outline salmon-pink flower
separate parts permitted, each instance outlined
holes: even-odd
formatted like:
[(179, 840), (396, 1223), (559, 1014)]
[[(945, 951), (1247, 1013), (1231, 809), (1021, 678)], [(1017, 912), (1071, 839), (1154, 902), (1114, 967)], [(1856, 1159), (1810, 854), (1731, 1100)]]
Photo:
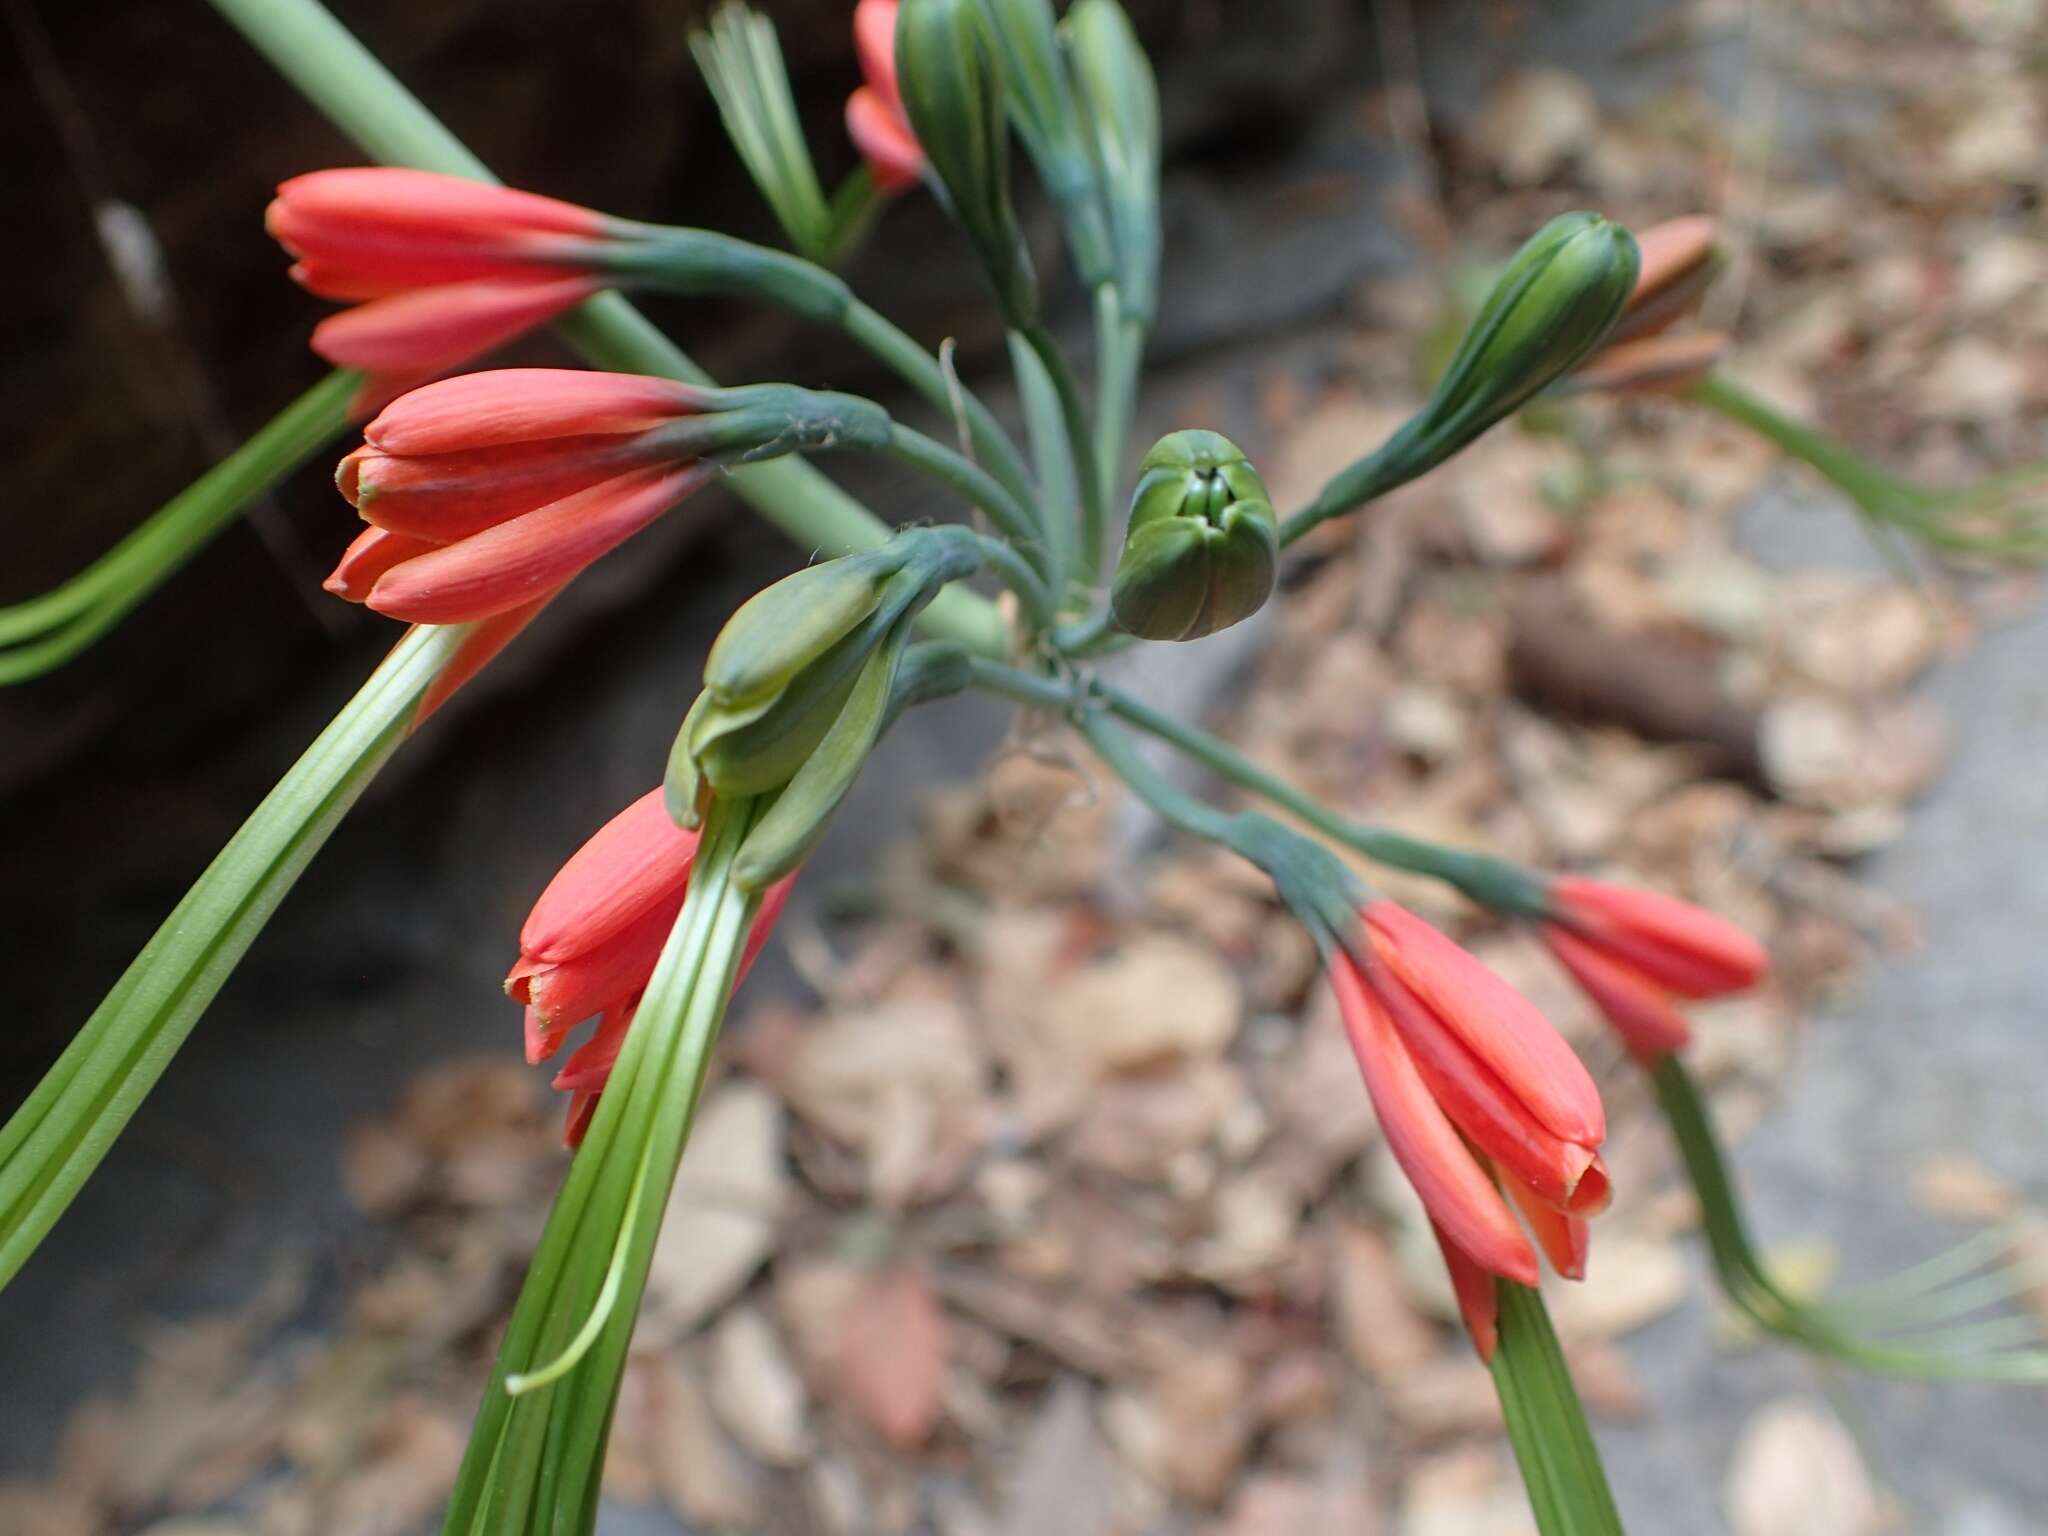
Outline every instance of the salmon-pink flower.
[(607, 245), (633, 227), (575, 204), (461, 178), (401, 168), (357, 167), (314, 172), (284, 181), (266, 214), (266, 228), (297, 259), (290, 275), (311, 293), (360, 305), (323, 322), (314, 331), (313, 348), (338, 366), (419, 376), (445, 372), (552, 318), (604, 288)]
[(1482, 1357), (1490, 1357), (1496, 1340), (1497, 1277), (1532, 1286), (1539, 1278), (1537, 1247), (1565, 1279), (1585, 1276), (1589, 1217), (1605, 1206), (1611, 1193), (1599, 1152), (1606, 1124), (1596, 1088), (1570, 1048), (1534, 1007), (1463, 949), (1403, 908), (1376, 899), (1360, 909), (1354, 934), (1331, 954), (1330, 975), (1344, 1023), (1390, 1150), (1419, 1195), (1442, 1247), (1462, 1316)]
[[(617, 1056), (633, 1013), (686, 897), (699, 836), (673, 824), (659, 787), (629, 805), (588, 840), (564, 865), (538, 899), (521, 931), (521, 954), (505, 980), (507, 995), (526, 1006), (525, 1046), (528, 1061), (536, 1064), (556, 1054), (574, 1025), (601, 1014), (599, 1029), (568, 1061), (554, 1085), (573, 1094), (568, 1131), (571, 1145), (578, 1141)], [(736, 983), (744, 978), (778, 918), (794, 879), (792, 874), (766, 892), (740, 962)]]
[(898, 193), (915, 185), (923, 175), (926, 158), (912, 130), (899, 92), (894, 55), (898, 0), (860, 0), (854, 9), (853, 29), (859, 62), (866, 83), (849, 96), (845, 116), (849, 135), (868, 162), (876, 187), (884, 193)]
[(1703, 331), (1678, 335), (1648, 335), (1604, 347), (1565, 380), (1571, 392), (1593, 391), (1634, 395), (1676, 395), (1700, 381), (1718, 365), (1728, 349), (1728, 336), (1718, 332)]
[(1732, 924), (1689, 903), (1658, 894), (1578, 876), (1564, 876), (1551, 882), (1551, 919), (1540, 926), (1543, 939), (1639, 1057), (1652, 1061), (1684, 1046), (1690, 1032), (1673, 999), (1704, 999), (1742, 991), (1756, 984), (1768, 970), (1768, 955), (1760, 944)]
[(673, 507), (711, 474), (687, 440), (687, 421), (704, 407), (703, 392), (678, 382), (641, 376), (551, 369), (511, 369), (475, 374), (426, 385), (394, 401), (365, 428), (365, 444), (341, 460), (336, 484), (372, 528), (351, 546), (326, 587), (394, 618), (427, 623), (465, 622), (534, 608), (587, 565)]
[(1349, 955), (1339, 951), (1331, 957), (1330, 976), (1347, 1032), (1389, 1147), (1445, 1239), (1484, 1271), (1533, 1285), (1539, 1278), (1536, 1254), (1488, 1175), (1474, 1157), (1423, 1078), (1383, 1004)]
[(1422, 920), (1389, 901), (1377, 900), (1362, 908), (1358, 944), (1362, 977), (1387, 1013), (1432, 1095), (1466, 1138), (1560, 1209), (1587, 1216), (1603, 1208), (1610, 1194), (1598, 1152), (1605, 1135), (1604, 1111), (1597, 1090), (1578, 1057), (1537, 1009), (1473, 956)]

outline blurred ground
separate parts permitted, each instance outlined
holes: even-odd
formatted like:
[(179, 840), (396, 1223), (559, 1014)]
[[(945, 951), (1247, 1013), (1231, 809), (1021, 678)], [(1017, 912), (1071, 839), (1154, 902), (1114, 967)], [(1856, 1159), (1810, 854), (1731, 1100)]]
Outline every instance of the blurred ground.
[[(1526, 1529), (1484, 1381), (1454, 1334), (1299, 936), (1242, 875), (1184, 848), (1151, 849), (1060, 739), (972, 707), (911, 716), (804, 884), (780, 963), (750, 983), (673, 1218), (621, 1416), (605, 1530), (897, 1531), (1505, 1532)], [(1261, 628), (1186, 650), (1143, 688), (1224, 707), (1239, 741), (1360, 813), (1541, 862), (1620, 870), (1707, 902), (1771, 935), (1782, 981), (1768, 996), (1702, 1012), (1695, 1061), (1733, 1129), (1763, 1234), (1801, 1271), (1868, 1279), (2048, 1197), (2034, 1036), (2041, 994), (2043, 629), (2030, 589), (1992, 580), (1894, 582), (1847, 511), (1734, 432), (1674, 407), (1585, 404), (1546, 437), (1513, 432), (1313, 548)], [(493, 992), (523, 906), (579, 836), (650, 782), (711, 628), (784, 554), (730, 532), (690, 546), (698, 604), (586, 613), (532, 672), (450, 723), (437, 761), (351, 819), (48, 1249), (10, 1292), (0, 1348), (7, 1536), (155, 1528), (159, 1536), (399, 1536), (437, 1507), (509, 1288), (559, 1170), (552, 1114)], [(2037, 95), (2021, 70), (2044, 34), (2023, 6), (1817, 6), (1746, 39), (1733, 6), (1417, 7), (1424, 91), (1365, 90), (1234, 160), (1228, 107), (1182, 144), (1170, 190), (1175, 313), (1147, 399), (1152, 427), (1212, 421), (1246, 442), (1286, 503), (1399, 418), (1453, 248), (1497, 254), (1552, 210), (1591, 201), (1635, 223), (1705, 205), (1728, 216), (1743, 258), (1715, 301), (1741, 338), (1737, 372), (1907, 470), (1938, 479), (2040, 455), (2048, 378)], [(1556, 1303), (1632, 1529), (1680, 1536), (2048, 1530), (2041, 1392), (1869, 1384), (1729, 1336), (1639, 1090), (1585, 1011), (1514, 935), (1478, 926), (1472, 942), (1555, 1015), (1609, 1077), (1624, 1196), (1596, 1239), (1594, 1279)], [(1577, 635), (1603, 651), (1676, 653), (1703, 694), (1710, 741), (1650, 741), (1628, 698), (1559, 720), (1554, 663)], [(1370, 38), (1403, 75), (1402, 6), (1305, 8), (1304, 57)], [(87, 1003), (168, 901), (133, 894), (73, 962)], [(1389, 892), (1460, 922), (1429, 887), (1388, 881)], [(1431, 271), (1392, 276), (1400, 229)], [(1229, 74), (1178, 89), (1231, 101)]]

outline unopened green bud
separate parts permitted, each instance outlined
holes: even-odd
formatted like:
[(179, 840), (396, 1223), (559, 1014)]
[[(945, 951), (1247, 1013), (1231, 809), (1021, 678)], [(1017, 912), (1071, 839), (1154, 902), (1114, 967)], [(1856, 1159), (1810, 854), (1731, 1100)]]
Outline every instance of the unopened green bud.
[(762, 890), (796, 868), (813, 848), (871, 752), (889, 717), (894, 682), (910, 634), (909, 616), (900, 619), (865, 660), (825, 732), (790, 777), (772, 805), (746, 837), (736, 860), (734, 876), (743, 889)]
[(1060, 29), (1095, 160), (1116, 253), (1118, 295), (1126, 317), (1148, 326), (1155, 313), (1161, 247), (1159, 192), (1161, 150), (1158, 89), (1151, 66), (1118, 0), (1077, 0)]
[(1635, 241), (1626, 228), (1591, 213), (1559, 215), (1529, 240), (1491, 287), (1424, 407), (1381, 446), (1331, 479), (1310, 507), (1289, 520), (1285, 533), (1290, 540), (1325, 519), (1344, 513), (1436, 467), (1581, 363), (1607, 338), (1635, 286), (1640, 257)]
[(665, 784), (669, 812), (680, 825), (696, 825), (707, 794), (728, 798), (771, 793), (791, 782), (830, 734), (861, 684), (868, 661), (884, 643), (901, 645), (912, 619), (947, 582), (972, 572), (981, 560), (978, 541), (964, 528), (907, 529), (880, 549), (821, 563), (782, 579), (748, 600), (728, 621), (707, 658), (704, 688), (686, 716), (670, 754)]
[(1193, 640), (1246, 619), (1263, 605), (1273, 589), (1278, 549), (1276, 518), (1263, 482), (1237, 445), (1213, 431), (1187, 430), (1169, 434), (1154, 445), (1141, 464), (1123, 550), (1112, 582), (1111, 603), (1118, 625), (1131, 634), (1153, 640)]
[(1026, 330), (1036, 319), (1036, 278), (1010, 199), (1004, 78), (988, 19), (980, 0), (903, 0), (895, 31), (897, 81), (911, 126), (936, 175), (949, 210), (978, 251), (1009, 325)]
[(1574, 212), (1553, 219), (1524, 245), (1488, 294), (1416, 424), (1439, 461), (1515, 410), (1583, 360), (1607, 336), (1634, 289), (1639, 263), (1637, 245), (1626, 228), (1592, 213)]
[(1082, 284), (1090, 289), (1116, 276), (1115, 255), (1099, 189), (1091, 144), (1058, 43), (1050, 0), (985, 0), (1004, 67), (1009, 115), (1051, 197), (1060, 210), (1075, 268)]
[(715, 641), (705, 664), (705, 688), (723, 707), (737, 708), (773, 695), (857, 627), (880, 603), (886, 581), (901, 567), (900, 552), (889, 547), (823, 562), (792, 573), (749, 598), (730, 618)]

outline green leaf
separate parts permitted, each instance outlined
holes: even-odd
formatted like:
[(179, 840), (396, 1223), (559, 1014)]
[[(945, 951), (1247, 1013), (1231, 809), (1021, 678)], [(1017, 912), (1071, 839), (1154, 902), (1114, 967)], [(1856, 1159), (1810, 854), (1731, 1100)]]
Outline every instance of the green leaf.
[(1920, 1378), (2029, 1382), (2048, 1381), (2048, 1343), (2036, 1318), (2010, 1313), (1954, 1323), (2020, 1295), (2040, 1278), (2026, 1274), (2021, 1256), (2007, 1252), (1998, 1232), (1983, 1234), (1894, 1278), (1835, 1301), (1802, 1299), (1772, 1275), (1750, 1237), (1733, 1177), (1718, 1141), (1706, 1102), (1688, 1071), (1675, 1056), (1666, 1056), (1651, 1069), (1656, 1095), (1698, 1199), (1715, 1275), (1726, 1298), (1759, 1328), (1818, 1355), (1877, 1373)]
[[(655, 1243), (759, 901), (733, 881), (733, 860), (755, 817), (754, 802), (716, 803), (709, 813), (684, 905), (660, 957), (588, 1131), (557, 1197), (508, 1326), (443, 1523), (445, 1536), (589, 1533), (594, 1527), (597, 1487), (614, 1403)], [(507, 1390), (514, 1377), (546, 1377), (515, 1395)]]
[(181, 901), (31, 1095), (0, 1131), (0, 1286), (11, 1280), (84, 1183), (305, 867), (402, 738), (422, 695), (466, 633), (465, 627), (412, 629), (260, 805)]
[(330, 441), (346, 423), (349, 404), (365, 381), (361, 373), (345, 370), (330, 373), (83, 571), (47, 594), (0, 609), (0, 686), (15, 684), (48, 672), (87, 648), (173, 575), (216, 534)]
[(1548, 1536), (1619, 1536), (1623, 1529), (1589, 1425), (1539, 1292), (1507, 1280), (1498, 1280), (1498, 1342), (1490, 1365), (1510, 1436), (1540, 1532)]

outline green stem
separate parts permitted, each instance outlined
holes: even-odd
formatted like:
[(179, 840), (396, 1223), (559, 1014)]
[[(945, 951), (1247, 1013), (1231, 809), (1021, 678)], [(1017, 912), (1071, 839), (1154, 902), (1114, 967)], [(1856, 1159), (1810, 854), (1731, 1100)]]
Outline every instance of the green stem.
[(1034, 515), (990, 475), (948, 447), (913, 429), (891, 423), (887, 453), (895, 459), (940, 481), (987, 514), (1003, 536), (1011, 542), (1041, 577), (1049, 577), (1051, 560)]
[[(210, 0), (217, 10), (349, 137), (382, 161), (484, 180), (496, 179), (318, 0)], [(809, 465), (793, 458), (736, 469), (728, 481), (741, 499), (800, 544), (832, 555), (876, 547), (889, 536), (889, 527)], [(651, 373), (701, 383), (711, 382), (693, 361), (615, 292), (592, 299), (556, 323), (556, 330), (590, 361), (602, 367)], [(929, 632), (989, 654), (1002, 654), (1006, 639), (1000, 616), (986, 600), (966, 589), (949, 589), (920, 616)]]
[(1008, 347), (1033, 463), (1033, 475), (1038, 489), (1037, 512), (1058, 573), (1056, 585), (1064, 603), (1074, 567), (1079, 493), (1076, 467), (1071, 453), (1055, 386), (1036, 354), (1018, 333), (1008, 334)]
[(1283, 549), (1328, 520), (1361, 507), (1416, 478), (1440, 461), (1440, 457), (1419, 456), (1414, 448), (1415, 425), (1419, 418), (1412, 418), (1371, 453), (1331, 479), (1308, 506), (1287, 518), (1280, 527), (1280, 542)]
[[(661, 1220), (695, 1113), (745, 938), (759, 904), (732, 881), (732, 865), (753, 813), (743, 804), (715, 807), (708, 818), (685, 904), (664, 948), (582, 1145), (559, 1191), (503, 1340), (444, 1522), (444, 1531), (501, 1533), (588, 1530), (586, 1462), (599, 1464), (622, 1360)], [(591, 1346), (562, 1378), (516, 1398), (507, 1389), (513, 1378), (547, 1366), (588, 1325), (615, 1271), (618, 1277)]]
[(343, 428), (349, 403), (365, 378), (360, 372), (336, 371), (312, 387), (79, 574), (41, 597), (0, 609), (0, 645), (12, 644), (90, 612), (111, 609), (114, 620), (129, 610), (225, 525), (248, 503), (272, 489)]
[(1142, 325), (1123, 314), (1116, 284), (1105, 281), (1094, 290), (1097, 357), (1096, 476), (1106, 499), (1112, 496), (1121, 483), (1122, 466), (1133, 415), (1144, 340)]
[(1106, 518), (1106, 495), (1098, 462), (1091, 448), (1088, 415), (1077, 378), (1050, 332), (1038, 322), (1020, 333), (1046, 372), (1058, 399), (1069, 450), (1081, 483), (1081, 513), (1077, 570), (1084, 585), (1092, 589), (1100, 578)]
[(1888, 475), (1825, 434), (1786, 416), (1725, 374), (1714, 373), (1693, 387), (1691, 398), (1763, 436), (1788, 455), (1807, 464), (1871, 512), (1891, 506), (1921, 506), (1935, 499), (1931, 493)]
[(1539, 920), (1549, 915), (1549, 902), (1542, 878), (1511, 863), (1480, 853), (1446, 847), (1386, 829), (1355, 822), (1329, 809), (1311, 795), (1263, 769), (1213, 735), (1149, 705), (1113, 685), (1100, 681), (1067, 683), (1023, 673), (997, 663), (976, 660), (973, 671), (976, 685), (1041, 707), (1073, 709), (1092, 699), (1135, 727), (1171, 745), (1229, 781), (1289, 811), (1328, 836), (1381, 863), (1442, 879), (1492, 911)]
[(846, 333), (896, 373), (948, 421), (963, 425), (975, 455), (1015, 498), (1029, 504), (1033, 495), (1032, 481), (1016, 445), (980, 400), (913, 338), (864, 303), (854, 299), (839, 321)]
[[(2036, 1382), (2048, 1380), (2048, 1348), (2002, 1349), (1995, 1353), (1978, 1352), (1992, 1343), (2014, 1343), (1977, 1325), (1958, 1339), (1936, 1332), (1898, 1343), (1870, 1343), (1853, 1334), (1854, 1312), (1837, 1317), (1829, 1305), (1804, 1303), (1778, 1284), (1754, 1246), (1707, 1104), (1688, 1071), (1675, 1056), (1666, 1056), (1651, 1066), (1653, 1088), (1697, 1197), (1714, 1269), (1727, 1298), (1760, 1328), (1815, 1352), (1873, 1372), (1920, 1378)], [(2038, 1325), (2012, 1330), (2018, 1338), (2039, 1339)]]
[(836, 269), (865, 238), (885, 200), (866, 165), (862, 164), (850, 171), (830, 198), (829, 236), (817, 258), (825, 266)]
[(1125, 734), (1108, 724), (1098, 711), (1083, 709), (1075, 718), (1075, 723), (1096, 750), (1125, 783), (1161, 817), (1179, 829), (1213, 841), (1230, 843), (1235, 826), (1232, 816), (1181, 790), (1143, 759)]
[(1588, 1422), (1539, 1291), (1505, 1280), (1497, 1280), (1498, 1340), (1490, 1365), (1516, 1456), (1542, 1536), (1621, 1536), (1623, 1528)]
[(1034, 630), (1043, 629), (1051, 623), (1054, 610), (1052, 591), (1012, 546), (1000, 540), (977, 535), (984, 563), (1018, 598)]

